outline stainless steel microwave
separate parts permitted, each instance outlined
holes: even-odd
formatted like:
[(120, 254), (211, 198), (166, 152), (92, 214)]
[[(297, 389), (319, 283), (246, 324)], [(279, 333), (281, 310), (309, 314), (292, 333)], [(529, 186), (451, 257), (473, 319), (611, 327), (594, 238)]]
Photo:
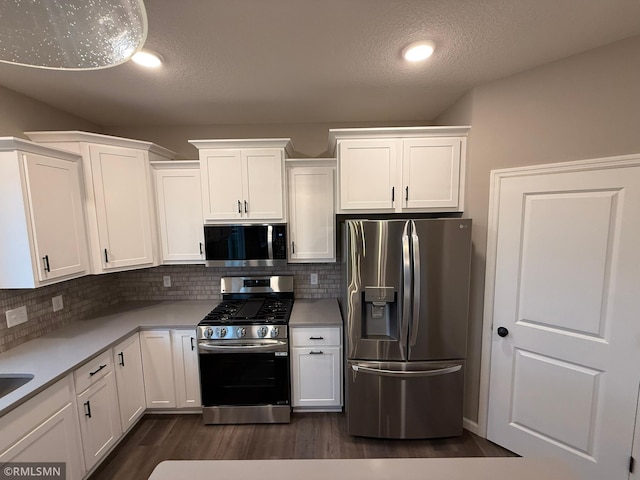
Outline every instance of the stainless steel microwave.
[(287, 247), (286, 224), (235, 224), (233, 225), (205, 225), (204, 230), (206, 265), (211, 266), (282, 266), (287, 264)]

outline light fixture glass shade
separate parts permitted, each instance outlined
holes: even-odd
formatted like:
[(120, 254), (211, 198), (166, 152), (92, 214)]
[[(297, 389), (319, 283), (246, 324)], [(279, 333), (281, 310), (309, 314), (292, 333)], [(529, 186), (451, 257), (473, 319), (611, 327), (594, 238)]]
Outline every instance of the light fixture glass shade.
[(147, 36), (147, 18), (143, 0), (0, 0), (0, 61), (22, 65), (52, 69), (77, 70), (106, 68), (126, 62), (135, 52), (142, 48)]

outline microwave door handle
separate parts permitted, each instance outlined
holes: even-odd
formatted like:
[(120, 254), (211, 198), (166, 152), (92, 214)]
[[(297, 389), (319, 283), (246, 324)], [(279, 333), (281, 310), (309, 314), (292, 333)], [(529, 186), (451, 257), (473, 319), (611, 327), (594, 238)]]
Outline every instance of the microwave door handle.
[(412, 239), (413, 275), (413, 296), (412, 317), (410, 345), (411, 347), (416, 345), (417, 341), (419, 320), (420, 320), (421, 285), (420, 286), (421, 277), (420, 244), (416, 229), (415, 223), (412, 219), (412, 231), (411, 235)]
[(409, 220), (405, 224), (402, 236), (402, 256), (403, 294), (401, 332), (401, 345), (407, 345), (408, 341), (408, 333), (410, 316), (411, 302), (411, 293), (412, 289), (411, 280), (411, 255), (409, 243), (409, 234), (408, 230), (409, 226)]
[(267, 237), (268, 257), (269, 259), (273, 259), (273, 227), (272, 225), (268, 225), (267, 230)]

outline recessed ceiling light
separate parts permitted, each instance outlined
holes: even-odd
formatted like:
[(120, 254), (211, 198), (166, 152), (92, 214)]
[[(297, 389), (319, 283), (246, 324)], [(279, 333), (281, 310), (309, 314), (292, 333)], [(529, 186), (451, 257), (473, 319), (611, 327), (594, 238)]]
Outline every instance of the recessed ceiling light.
[(435, 46), (432, 42), (426, 41), (422, 41), (413, 43), (404, 48), (402, 54), (406, 61), (413, 62), (417, 62), (422, 61), (428, 58), (433, 54)]
[(142, 66), (150, 68), (156, 68), (161, 66), (162, 62), (162, 57), (158, 54), (154, 52), (147, 50), (139, 51), (131, 57), (134, 62)]

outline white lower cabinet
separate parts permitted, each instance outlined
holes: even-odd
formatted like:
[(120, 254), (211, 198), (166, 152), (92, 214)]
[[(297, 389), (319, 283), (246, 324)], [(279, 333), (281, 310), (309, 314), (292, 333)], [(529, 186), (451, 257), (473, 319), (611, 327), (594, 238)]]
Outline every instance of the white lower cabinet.
[(342, 360), (341, 331), (340, 327), (291, 327), (292, 353), (291, 357), (293, 398), (292, 403), (294, 410), (318, 411), (339, 411), (342, 407)]
[(173, 358), (175, 373), (175, 385), (177, 405), (178, 408), (194, 407), (201, 407), (199, 371), (197, 346), (195, 330), (187, 329), (189, 330), (171, 330), (171, 337), (173, 352)]
[(146, 406), (145, 392), (139, 334), (137, 332), (113, 348), (114, 366), (118, 397), (118, 401), (122, 431), (126, 432), (130, 427), (134, 425), (140, 416), (144, 413)]
[(76, 412), (72, 376), (69, 375), (2, 417), (0, 421), (0, 464), (11, 462), (57, 462), (65, 464), (66, 474), (65, 478), (69, 480), (80, 480), (85, 472), (82, 456), (78, 418)]
[(191, 329), (178, 330), (153, 330), (141, 332), (141, 341), (146, 399), (147, 408), (152, 409), (178, 408), (193, 407), (199, 408), (201, 404), (200, 400), (199, 377), (195, 331)]
[(176, 408), (175, 388), (170, 331), (151, 330), (140, 332), (146, 401), (146, 405), (148, 409), (168, 408)]
[[(91, 470), (110, 450), (118, 441), (122, 432), (119, 416), (118, 400), (110, 350), (93, 361), (89, 362), (75, 371), (77, 396), (77, 405), (85, 464), (87, 471)], [(81, 375), (88, 371), (89, 375), (93, 374), (90, 386), (81, 392), (78, 387), (83, 384)]]

